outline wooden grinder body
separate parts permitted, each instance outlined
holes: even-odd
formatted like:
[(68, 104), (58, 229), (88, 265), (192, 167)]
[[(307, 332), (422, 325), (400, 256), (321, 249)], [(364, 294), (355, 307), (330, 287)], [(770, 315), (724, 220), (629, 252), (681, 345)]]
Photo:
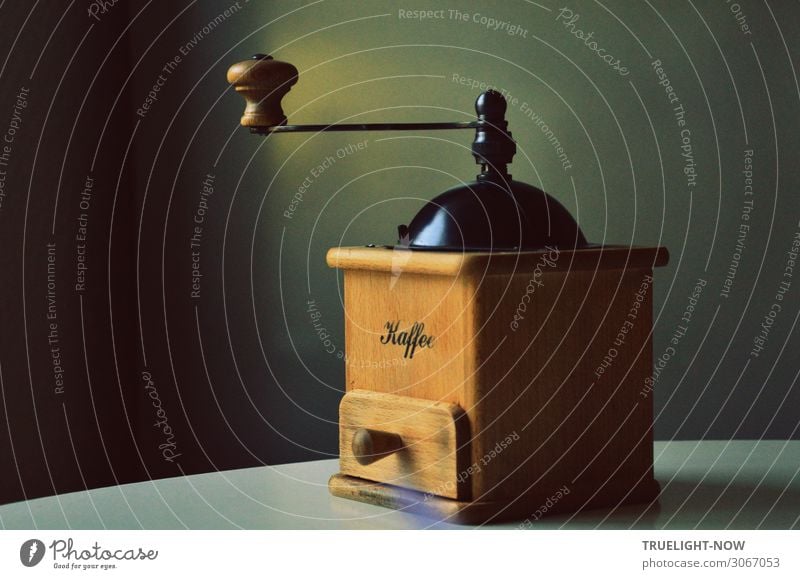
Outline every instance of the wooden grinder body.
[[(533, 518), (541, 514), (646, 501), (656, 498), (659, 488), (653, 476), (652, 399), (648, 384), (652, 360), (652, 269), (668, 261), (664, 248), (592, 247), (587, 249), (489, 253), (469, 253), (381, 248), (336, 248), (328, 251), (328, 265), (344, 270), (346, 394), (340, 407), (340, 473), (329, 481), (332, 494), (464, 523)], [(404, 446), (366, 460), (357, 455), (361, 429), (402, 439)]]

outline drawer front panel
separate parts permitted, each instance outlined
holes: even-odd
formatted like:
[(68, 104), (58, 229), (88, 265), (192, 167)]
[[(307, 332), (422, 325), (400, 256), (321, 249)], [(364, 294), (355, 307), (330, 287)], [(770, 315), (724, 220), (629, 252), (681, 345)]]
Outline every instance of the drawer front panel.
[(446, 497), (463, 500), (469, 498), (469, 474), (465, 468), (469, 458), (469, 429), (467, 417), (458, 405), (363, 390), (352, 390), (345, 395), (340, 405), (340, 470), (344, 474)]

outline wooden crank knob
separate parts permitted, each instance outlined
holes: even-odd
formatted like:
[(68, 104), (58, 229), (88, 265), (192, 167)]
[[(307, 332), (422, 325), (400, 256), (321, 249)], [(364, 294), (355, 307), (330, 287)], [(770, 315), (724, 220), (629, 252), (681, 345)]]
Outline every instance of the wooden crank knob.
[(275, 60), (270, 55), (256, 54), (249, 60), (239, 62), (231, 66), (227, 72), (227, 80), (245, 99), (247, 104), (240, 125), (251, 128), (276, 126), (285, 124), (287, 120), (281, 105), (281, 100), (297, 81), (299, 71), (291, 64)]
[(360, 428), (353, 434), (352, 447), (353, 454), (359, 464), (366, 466), (402, 449), (404, 445), (400, 436), (396, 434), (382, 431)]

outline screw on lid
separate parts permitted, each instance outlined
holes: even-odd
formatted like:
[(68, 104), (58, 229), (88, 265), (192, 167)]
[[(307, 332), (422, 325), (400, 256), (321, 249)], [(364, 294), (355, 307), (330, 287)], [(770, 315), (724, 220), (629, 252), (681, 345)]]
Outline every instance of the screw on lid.
[(424, 205), (408, 225), (399, 227), (400, 245), (419, 250), (475, 251), (531, 251), (551, 246), (567, 249), (585, 247), (587, 242), (575, 219), (557, 200), (539, 189), (521, 182), (499, 179), (480, 179), (473, 182), (458, 186), (442, 193)]

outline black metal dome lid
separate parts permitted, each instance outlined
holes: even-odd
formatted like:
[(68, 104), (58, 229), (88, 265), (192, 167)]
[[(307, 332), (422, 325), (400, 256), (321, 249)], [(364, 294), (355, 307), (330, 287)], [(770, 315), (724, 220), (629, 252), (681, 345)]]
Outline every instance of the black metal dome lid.
[(476, 181), (449, 189), (425, 204), (408, 226), (402, 225), (398, 228), (401, 245), (420, 250), (477, 251), (527, 251), (540, 249), (548, 246), (570, 249), (585, 247), (587, 242), (577, 223), (568, 211), (554, 198), (536, 187), (521, 182), (481, 176)]
[(517, 148), (505, 119), (507, 104), (502, 94), (492, 89), (480, 94), (475, 103), (479, 123), (471, 149), (476, 162), (482, 167), (476, 181), (447, 190), (429, 202), (421, 209), (408, 226), (398, 226), (399, 245), (422, 250), (480, 251), (528, 251), (550, 246), (568, 249), (584, 247), (588, 244), (576, 221), (558, 201), (540, 189), (521, 182), (513, 181), (507, 171), (507, 165), (511, 163)]

